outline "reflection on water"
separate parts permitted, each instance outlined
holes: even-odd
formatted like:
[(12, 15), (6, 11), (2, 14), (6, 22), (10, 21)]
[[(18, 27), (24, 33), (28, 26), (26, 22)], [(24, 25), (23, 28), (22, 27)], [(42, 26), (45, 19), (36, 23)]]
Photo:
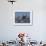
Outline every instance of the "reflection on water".
[(16, 17), (15, 18), (15, 23), (30, 23), (30, 16), (18, 16)]

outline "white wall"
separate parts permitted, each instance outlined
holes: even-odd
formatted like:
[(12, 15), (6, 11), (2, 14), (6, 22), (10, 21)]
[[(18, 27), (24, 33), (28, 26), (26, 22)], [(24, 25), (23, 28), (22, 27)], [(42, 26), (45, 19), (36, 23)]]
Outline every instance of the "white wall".
[[(44, 40), (42, 41), (46, 40), (46, 0), (17, 0), (17, 2), (13, 4), (13, 5), (6, 0), (0, 0), (0, 40), (9, 40), (13, 39), (13, 40), (18, 36), (16, 35), (20, 32), (25, 32), (31, 34), (31, 38), (34, 40), (41, 41), (39, 40)], [(25, 10), (33, 10), (33, 25), (31, 26), (16, 26), (13, 24), (14, 22), (13, 23), (14, 19), (14, 15), (16, 10), (22, 10), (20, 9)]]

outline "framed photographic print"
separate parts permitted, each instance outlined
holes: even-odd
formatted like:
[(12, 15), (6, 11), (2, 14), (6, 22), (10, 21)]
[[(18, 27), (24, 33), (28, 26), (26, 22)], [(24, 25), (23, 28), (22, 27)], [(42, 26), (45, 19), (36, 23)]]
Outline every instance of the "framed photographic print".
[(24, 10), (17, 10), (15, 13), (15, 25), (32, 25), (33, 20), (32, 11)]

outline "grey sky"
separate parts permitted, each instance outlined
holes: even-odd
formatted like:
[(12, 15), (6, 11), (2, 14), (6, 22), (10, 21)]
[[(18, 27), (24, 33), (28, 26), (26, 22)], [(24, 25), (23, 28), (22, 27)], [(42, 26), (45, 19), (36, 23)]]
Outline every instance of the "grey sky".
[(30, 16), (30, 12), (16, 12), (15, 15), (17, 16), (21, 16), (25, 15)]

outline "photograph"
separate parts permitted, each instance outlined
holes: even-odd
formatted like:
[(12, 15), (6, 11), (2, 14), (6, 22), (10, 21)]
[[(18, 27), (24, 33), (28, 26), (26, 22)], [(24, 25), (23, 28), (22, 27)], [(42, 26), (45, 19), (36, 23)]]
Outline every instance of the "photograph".
[(16, 11), (15, 14), (15, 24), (18, 25), (32, 25), (32, 11)]
[(16, 12), (15, 15), (15, 23), (30, 23), (30, 12)]

